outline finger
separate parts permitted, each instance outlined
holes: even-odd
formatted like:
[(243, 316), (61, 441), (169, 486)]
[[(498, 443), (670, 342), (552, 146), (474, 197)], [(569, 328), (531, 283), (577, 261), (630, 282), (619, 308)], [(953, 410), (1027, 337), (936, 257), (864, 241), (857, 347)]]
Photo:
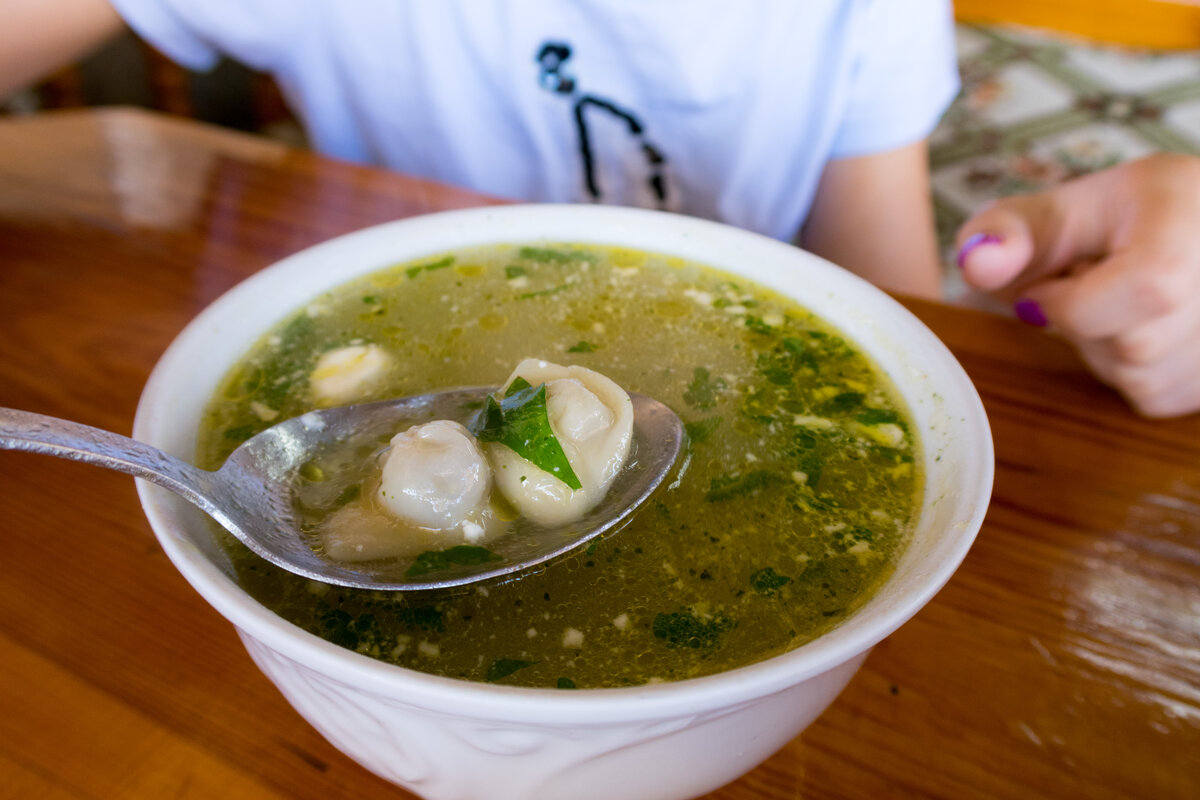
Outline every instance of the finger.
[(1018, 309), (1036, 303), (1048, 321), (1071, 338), (1096, 339), (1113, 336), (1146, 324), (1155, 319), (1180, 313), (1184, 309), (1195, 305), (1200, 289), (1200, 271), (1194, 263), (1196, 257), (1188, 255), (1156, 255), (1145, 250), (1121, 253), (1064, 277), (1041, 281), (1025, 288)]
[(994, 291), (1010, 285), (1026, 268), (1034, 257), (1034, 241), (1032, 232), (1020, 207), (1022, 203), (1009, 200), (994, 204), (975, 215), (959, 231), (957, 237), (957, 263), (967, 284), (981, 290)]
[(1171, 352), (1166, 358), (1148, 365), (1133, 365), (1114, 362), (1101, 343), (1089, 342), (1079, 346), (1080, 354), (1099, 379), (1118, 390), (1138, 413), (1148, 417), (1172, 417), (1200, 411), (1200, 352), (1187, 348), (1179, 348)]
[(1112, 337), (1098, 340), (1095, 346), (1113, 362), (1134, 365), (1151, 365), (1167, 358), (1169, 354), (1180, 348), (1196, 347), (1200, 342), (1200, 295), (1189, 304), (1181, 308), (1178, 312), (1157, 317), (1148, 322), (1119, 333)]
[[(1112, 202), (1115, 186), (1130, 179), (1124, 173), (1132, 171), (1131, 166), (1122, 166), (1077, 178), (1037, 194), (1004, 198), (984, 208), (964, 224), (958, 236), (960, 260), (968, 283), (989, 290), (1005, 287), (1016, 287), (1072, 269), (1079, 264), (1093, 261), (1112, 250), (1121, 206)], [(984, 243), (999, 245), (995, 248), (984, 248)]]
[(1133, 403), (1135, 409), (1144, 416), (1155, 418), (1175, 417), (1200, 412), (1200, 363), (1192, 365), (1191, 370), (1180, 377), (1169, 389), (1159, 393), (1152, 400), (1142, 403)]

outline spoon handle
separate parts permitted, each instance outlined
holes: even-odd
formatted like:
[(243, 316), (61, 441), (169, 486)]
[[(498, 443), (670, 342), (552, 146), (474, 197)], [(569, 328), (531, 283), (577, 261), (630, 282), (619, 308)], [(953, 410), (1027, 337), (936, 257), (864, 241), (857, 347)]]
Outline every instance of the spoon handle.
[(136, 440), (90, 426), (40, 414), (7, 408), (0, 408), (0, 449), (43, 454), (90, 464), (147, 479), (181, 495), (204, 508), (208, 508), (207, 492), (212, 475), (166, 453)]

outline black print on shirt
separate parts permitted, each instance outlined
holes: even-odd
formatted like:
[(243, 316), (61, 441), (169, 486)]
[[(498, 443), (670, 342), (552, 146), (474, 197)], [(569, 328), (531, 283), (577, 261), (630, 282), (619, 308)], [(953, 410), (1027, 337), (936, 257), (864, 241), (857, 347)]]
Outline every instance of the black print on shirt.
[(597, 181), (596, 168), (587, 121), (588, 109), (598, 109), (624, 122), (631, 136), (636, 139), (647, 163), (648, 171), (647, 184), (660, 209), (666, 207), (668, 192), (665, 170), (666, 159), (662, 153), (647, 137), (642, 123), (633, 113), (608, 100), (578, 91), (576, 79), (563, 70), (572, 53), (569, 44), (558, 42), (546, 42), (540, 49), (536, 59), (541, 67), (539, 78), (540, 85), (546, 90), (569, 97), (573, 102), (573, 113), (578, 136), (578, 143), (583, 170), (584, 185), (591, 198), (598, 202), (603, 200), (603, 192)]

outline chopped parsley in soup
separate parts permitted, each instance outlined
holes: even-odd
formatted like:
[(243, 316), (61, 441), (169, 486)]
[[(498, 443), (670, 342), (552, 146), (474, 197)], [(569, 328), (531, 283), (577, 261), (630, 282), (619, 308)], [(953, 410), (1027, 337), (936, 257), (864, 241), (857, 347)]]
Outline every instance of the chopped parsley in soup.
[[(622, 389), (649, 395), (671, 406), (685, 421), (689, 439), (684, 468), (622, 530), (523, 578), (445, 590), (393, 593), (349, 589), (309, 581), (267, 564), (224, 533), (241, 584), (259, 601), (296, 625), (341, 646), (402, 666), (452, 678), (549, 688), (618, 687), (701, 676), (762, 660), (814, 639), (864, 603), (890, 572), (918, 512), (922, 481), (916, 433), (891, 383), (849, 340), (793, 301), (741, 278), (671, 257), (605, 246), (512, 246), (468, 250), (383, 270), (316, 297), (251, 349), (211, 401), (200, 436), (200, 465), (215, 469), (240, 442), (275, 422), (320, 407), (479, 385), (511, 386), (514, 364), (533, 357), (556, 369), (595, 372)], [(488, 504), (472, 473), (482, 458), (520, 458), (502, 444), (461, 426), (397, 433), (389, 447), (449, 448), (448, 478), (461, 483), (460, 506), (452, 508), (383, 497), (391, 462), (384, 454), (375, 482), (335, 480), (329, 465), (304, 471), (303, 502), (315, 509), (313, 531), (331, 556), (381, 558), (391, 551), (358, 550), (380, 507), (421, 531), (454, 529), (457, 538), (449, 550), (424, 542), (431, 570), (441, 554), (485, 552), (490, 527), (507, 515), (542, 513), (522, 492), (522, 470), (507, 471), (504, 512)], [(553, 371), (526, 376), (518, 389), (533, 389), (564, 377)]]

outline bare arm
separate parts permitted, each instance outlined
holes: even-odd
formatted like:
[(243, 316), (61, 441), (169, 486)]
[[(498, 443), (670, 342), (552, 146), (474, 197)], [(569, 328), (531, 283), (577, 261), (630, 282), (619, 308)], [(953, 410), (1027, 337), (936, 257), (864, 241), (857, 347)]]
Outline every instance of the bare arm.
[(888, 152), (831, 161), (825, 168), (800, 242), (807, 249), (854, 272), (885, 289), (912, 296), (931, 298), (942, 297), (939, 262), (930, 193), (926, 143), (922, 141)]
[(81, 58), (122, 30), (122, 20), (107, 0), (0, 0), (0, 30), (4, 31), (4, 43), (0, 50), (0, 97), (38, 81), (56, 69)]

